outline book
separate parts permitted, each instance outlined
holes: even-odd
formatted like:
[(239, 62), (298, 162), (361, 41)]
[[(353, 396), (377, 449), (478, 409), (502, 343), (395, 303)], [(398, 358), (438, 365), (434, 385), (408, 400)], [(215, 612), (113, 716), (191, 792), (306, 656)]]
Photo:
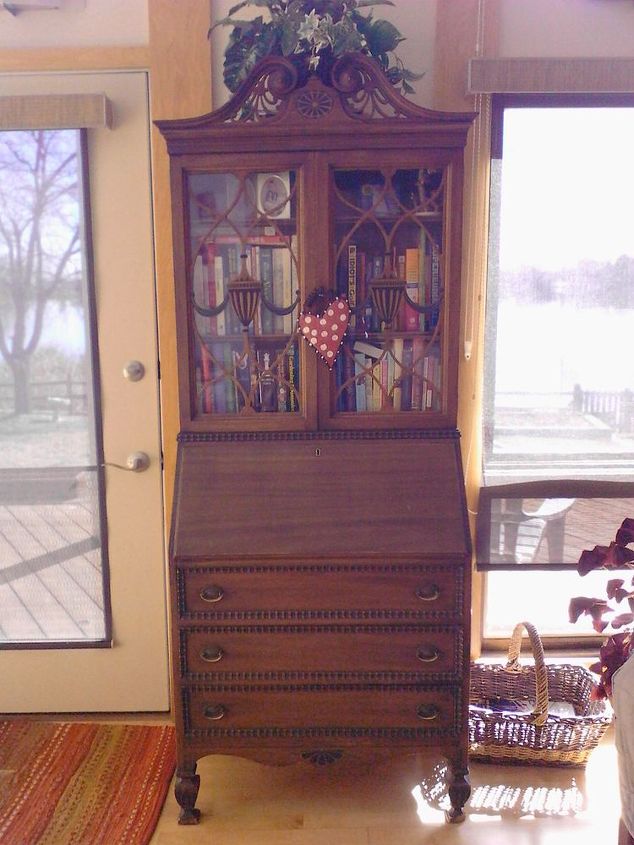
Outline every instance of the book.
[[(262, 293), (264, 298), (271, 303), (274, 301), (273, 290), (273, 256), (271, 247), (259, 247), (259, 259), (260, 277), (262, 284)], [(272, 334), (274, 331), (274, 315), (261, 300), (260, 305), (261, 315), (260, 319), (261, 323), (262, 334)]]
[[(214, 255), (214, 275), (215, 297), (215, 303), (219, 305), (223, 301), (225, 294), (224, 265), (223, 259), (221, 255)], [(215, 334), (222, 336), (226, 334), (226, 309), (219, 313), (215, 319)]]
[(234, 361), (233, 352), (230, 343), (223, 344), (224, 368), (224, 378), (222, 380), (225, 392), (225, 398), (226, 412), (231, 414), (235, 413), (237, 409), (235, 384), (230, 376), (234, 374)]
[(211, 387), (212, 391), (212, 401), (214, 410), (218, 413), (225, 413), (227, 408), (223, 369), (225, 343), (217, 342), (211, 344), (211, 354), (213, 357), (213, 368), (212, 375), (213, 379)]
[[(283, 253), (285, 251), (278, 248), (271, 248), (272, 257), (273, 297), (276, 306), (281, 307), (287, 304), (284, 293), (285, 287)], [(273, 314), (273, 321), (274, 331), (280, 334), (284, 332), (285, 318), (283, 315)]]
[[(401, 330), (409, 332), (419, 330), (422, 316), (404, 297), (400, 316)], [(406, 292), (408, 297), (418, 305), (420, 301), (420, 288), (418, 282), (406, 282)]]
[(211, 413), (213, 409), (213, 387), (212, 383), (213, 375), (213, 363), (209, 352), (205, 346), (201, 345), (200, 351), (201, 355), (200, 380), (201, 387), (200, 408), (202, 413)]
[[(282, 279), (282, 303), (285, 307), (289, 307), (292, 303), (294, 299), (292, 272), (292, 262), (290, 250), (286, 248), (279, 248), (275, 251), (280, 254), (280, 260)], [(290, 335), (293, 330), (293, 312), (282, 316), (282, 330), (284, 334)]]
[(296, 412), (299, 407), (297, 392), (298, 384), (298, 375), (299, 371), (298, 362), (299, 349), (295, 342), (288, 351), (288, 378), (291, 388), (289, 391), (289, 412)]
[(424, 339), (420, 336), (415, 336), (412, 341), (412, 360), (413, 370), (411, 394), (411, 410), (423, 410), (423, 365), (425, 346)]
[(393, 405), (394, 411), (400, 411), (402, 406), (403, 390), (403, 370), (404, 340), (401, 338), (394, 338), (393, 345), (393, 351), (391, 356), (393, 363), (393, 382), (392, 387)]
[(353, 411), (357, 410), (356, 405), (356, 389), (354, 377), (355, 375), (355, 368), (354, 357), (349, 348), (341, 347), (339, 358), (343, 360), (343, 382), (347, 382), (344, 389), (345, 399), (344, 403), (346, 411)]
[(366, 397), (366, 384), (367, 374), (364, 372), (366, 359), (364, 354), (360, 352), (354, 352), (355, 376), (355, 394), (356, 408), (357, 412), (362, 412), (367, 410)]
[(412, 401), (412, 389), (413, 381), (412, 376), (414, 339), (406, 339), (403, 341), (401, 379), (401, 411), (407, 411), (412, 410), (413, 406)]
[(380, 358), (383, 353), (383, 349), (380, 347), (365, 341), (358, 340), (354, 342), (353, 347), (354, 352), (358, 352), (361, 353), (367, 357), (374, 359)]
[(357, 303), (357, 244), (348, 244), (347, 261), (347, 298), (351, 310), (350, 323), (351, 327), (356, 326), (356, 316), (354, 313)]
[[(440, 274), (440, 251), (437, 243), (432, 243), (431, 252), (430, 285), (430, 301), (432, 305), (439, 305), (440, 301), (440, 291), (441, 287)], [(434, 309), (431, 313), (429, 323), (431, 329), (437, 325), (439, 317), (439, 307)]]

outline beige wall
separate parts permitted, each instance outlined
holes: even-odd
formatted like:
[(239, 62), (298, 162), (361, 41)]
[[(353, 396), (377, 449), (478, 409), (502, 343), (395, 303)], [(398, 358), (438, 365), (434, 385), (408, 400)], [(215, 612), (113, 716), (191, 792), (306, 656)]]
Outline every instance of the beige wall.
[(500, 30), (499, 55), (507, 57), (532, 57), (549, 56), (572, 57), (606, 57), (634, 55), (634, 3), (630, 0), (499, 0), (500, 12)]
[[(148, 40), (147, 0), (62, 0), (62, 7), (58, 10), (23, 11), (14, 16), (5, 10), (0, 10), (0, 49), (31, 48), (46, 48), (136, 45), (146, 45)], [(173, 0), (175, 6), (179, 0)]]

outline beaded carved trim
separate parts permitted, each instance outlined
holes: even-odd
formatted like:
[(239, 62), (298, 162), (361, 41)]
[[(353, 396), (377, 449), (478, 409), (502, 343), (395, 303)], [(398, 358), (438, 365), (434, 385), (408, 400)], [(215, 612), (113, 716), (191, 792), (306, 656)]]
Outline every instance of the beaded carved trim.
[(455, 429), (427, 429), (413, 430), (326, 431), (295, 431), (285, 432), (265, 431), (243, 432), (195, 432), (181, 431), (177, 437), (178, 442), (185, 443), (208, 442), (246, 442), (338, 440), (460, 440), (460, 433)]

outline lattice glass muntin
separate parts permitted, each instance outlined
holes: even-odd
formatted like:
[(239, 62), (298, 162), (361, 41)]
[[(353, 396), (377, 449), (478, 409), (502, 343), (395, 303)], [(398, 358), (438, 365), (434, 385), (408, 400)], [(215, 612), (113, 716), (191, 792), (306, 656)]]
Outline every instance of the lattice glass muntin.
[[(337, 362), (336, 377), (336, 411), (363, 413), (438, 412), (442, 410), (443, 372), (441, 351), (443, 303), (443, 222), (446, 178), (444, 169), (387, 168), (367, 170), (334, 169), (330, 175), (334, 214), (334, 259), (337, 293), (347, 298), (352, 310), (351, 325)], [(382, 321), (377, 302), (393, 301), (396, 295), (400, 301), (390, 322)]]
[[(256, 413), (299, 413), (300, 380), (299, 355), (296, 328), (299, 306), (298, 213), (297, 174), (292, 170), (272, 172), (253, 172), (249, 171), (192, 173), (187, 178), (189, 221), (191, 316), (194, 344), (193, 378), (196, 413), (200, 415), (246, 415)], [(242, 272), (253, 278), (258, 303), (253, 321), (246, 327), (241, 324), (228, 292), (228, 284)]]

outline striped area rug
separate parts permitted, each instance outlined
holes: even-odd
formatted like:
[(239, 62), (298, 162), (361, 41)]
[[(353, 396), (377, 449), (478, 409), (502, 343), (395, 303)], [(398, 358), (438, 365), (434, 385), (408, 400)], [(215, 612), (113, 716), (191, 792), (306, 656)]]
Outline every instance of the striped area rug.
[(10, 845), (147, 845), (153, 833), (175, 766), (175, 740), (173, 727), (118, 724), (40, 721), (18, 719), (0, 721), (0, 844)]

